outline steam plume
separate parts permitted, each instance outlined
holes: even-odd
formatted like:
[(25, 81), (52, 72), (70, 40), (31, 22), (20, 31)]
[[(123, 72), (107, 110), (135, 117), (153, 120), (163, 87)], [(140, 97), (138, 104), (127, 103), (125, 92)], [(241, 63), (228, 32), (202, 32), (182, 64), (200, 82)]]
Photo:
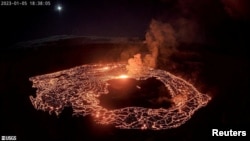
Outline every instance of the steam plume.
[(152, 20), (148, 31), (146, 34), (145, 41), (148, 47), (150, 54), (147, 54), (143, 60), (145, 65), (149, 67), (156, 68), (157, 66), (157, 61), (159, 58), (159, 56), (163, 56), (166, 58), (168, 58), (172, 53), (175, 49), (177, 45), (177, 42), (175, 36), (175, 32), (173, 28), (170, 24), (161, 22), (161, 21)]
[(128, 61), (128, 65), (126, 67), (127, 71), (128, 69), (128, 74), (137, 74), (141, 72), (142, 70), (143, 65), (142, 62), (141, 58), (141, 54), (137, 54), (133, 56), (135, 57), (134, 58), (130, 58)]
[(129, 73), (138, 73), (142, 70), (141, 69), (142, 66), (146, 66), (152, 68), (156, 68), (158, 63), (158, 59), (162, 60), (166, 62), (171, 55), (174, 51), (177, 45), (176, 37), (175, 36), (175, 32), (173, 28), (170, 24), (161, 22), (161, 21), (152, 20), (148, 30), (145, 36), (145, 42), (148, 48), (149, 53), (145, 55), (143, 59), (141, 59), (141, 54), (137, 54), (133, 56), (135, 57), (128, 60), (128, 64), (127, 68)]

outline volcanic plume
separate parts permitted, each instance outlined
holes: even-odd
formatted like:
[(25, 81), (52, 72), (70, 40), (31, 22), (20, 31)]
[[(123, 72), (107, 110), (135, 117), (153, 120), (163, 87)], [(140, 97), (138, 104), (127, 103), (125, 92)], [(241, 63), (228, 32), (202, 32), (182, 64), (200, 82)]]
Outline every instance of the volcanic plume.
[(164, 56), (164, 60), (163, 61), (167, 62), (168, 59), (176, 49), (176, 48), (178, 44), (175, 36), (175, 32), (173, 28), (170, 24), (159, 21), (153, 19), (150, 24), (149, 28), (145, 36), (145, 41), (143, 42), (147, 44), (148, 50), (149, 53), (145, 54), (143, 58), (141, 58), (142, 54), (138, 54), (134, 55), (134, 58), (130, 58), (128, 61), (129, 66), (128, 64), (127, 68), (130, 73), (134, 71), (133, 69), (137, 66), (136, 70), (140, 72), (140, 67), (141, 65), (152, 68), (157, 68), (157, 61), (159, 58), (159, 56)]

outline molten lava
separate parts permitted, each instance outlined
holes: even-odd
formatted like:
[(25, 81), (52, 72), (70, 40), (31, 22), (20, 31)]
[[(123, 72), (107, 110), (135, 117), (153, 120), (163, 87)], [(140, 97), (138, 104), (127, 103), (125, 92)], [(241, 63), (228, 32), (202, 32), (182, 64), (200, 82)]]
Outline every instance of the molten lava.
[(130, 76), (124, 74), (117, 77), (119, 79), (125, 79), (129, 77)]
[[(141, 73), (130, 73), (129, 76), (125, 64), (109, 64), (105, 65), (85, 65), (48, 74), (32, 77), (30, 79), (33, 83), (33, 87), (37, 88), (36, 97), (30, 96), (30, 99), (34, 107), (39, 110), (47, 111), (50, 113), (60, 114), (65, 107), (72, 107), (74, 115), (83, 115), (81, 116), (91, 115), (95, 121), (101, 124), (111, 124), (118, 128), (127, 129), (144, 129), (159, 130), (179, 127), (181, 125), (191, 118), (195, 111), (202, 107), (207, 105), (211, 98), (207, 95), (202, 94), (192, 85), (186, 81), (163, 70), (150, 69), (142, 66), (140, 67)], [(156, 109), (141, 107), (128, 107), (117, 109), (108, 110), (100, 105), (99, 97), (109, 93), (108, 86), (109, 86), (108, 81), (115, 79), (125, 79), (132, 78), (136, 80), (145, 80), (153, 77), (162, 82), (164, 86), (169, 92), (171, 98), (174, 105), (169, 108), (160, 108)], [(166, 99), (158, 99), (158, 101), (163, 101)], [(141, 89), (140, 85), (135, 88)], [(128, 80), (123, 82), (129, 82)]]

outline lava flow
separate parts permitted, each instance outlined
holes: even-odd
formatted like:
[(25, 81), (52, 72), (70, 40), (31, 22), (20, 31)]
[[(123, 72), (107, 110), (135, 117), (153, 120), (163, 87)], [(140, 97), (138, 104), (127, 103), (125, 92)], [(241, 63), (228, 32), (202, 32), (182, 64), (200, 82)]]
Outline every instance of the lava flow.
[[(109, 64), (103, 65), (99, 64), (97, 65), (84, 65), (66, 70), (56, 72), (48, 74), (32, 77), (30, 79), (33, 83), (33, 87), (37, 88), (36, 97), (30, 96), (30, 100), (36, 109), (46, 111), (59, 115), (65, 107), (72, 107), (74, 115), (80, 115), (82, 116), (91, 115), (96, 122), (100, 124), (111, 124), (118, 128), (125, 129), (144, 129), (159, 130), (179, 127), (181, 125), (191, 118), (195, 111), (202, 107), (207, 105), (211, 98), (208, 95), (202, 94), (192, 85), (186, 81), (163, 70), (151, 69), (143, 67), (141, 73), (137, 74), (128, 74), (125, 64)], [(127, 107), (113, 110), (109, 110), (101, 106), (99, 98), (101, 95), (108, 94), (108, 85), (107, 81), (114, 79), (122, 79), (133, 78), (137, 80), (145, 80), (153, 77), (155, 78), (163, 83), (170, 93), (172, 102), (175, 104), (169, 108), (162, 108), (156, 109), (140, 107)]]

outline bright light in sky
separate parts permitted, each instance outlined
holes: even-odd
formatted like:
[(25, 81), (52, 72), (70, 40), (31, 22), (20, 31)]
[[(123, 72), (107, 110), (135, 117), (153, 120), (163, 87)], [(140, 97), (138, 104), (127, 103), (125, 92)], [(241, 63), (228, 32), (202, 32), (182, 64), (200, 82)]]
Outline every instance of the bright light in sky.
[(57, 11), (61, 12), (60, 11), (62, 10), (62, 6), (61, 5), (57, 5), (56, 7)]

